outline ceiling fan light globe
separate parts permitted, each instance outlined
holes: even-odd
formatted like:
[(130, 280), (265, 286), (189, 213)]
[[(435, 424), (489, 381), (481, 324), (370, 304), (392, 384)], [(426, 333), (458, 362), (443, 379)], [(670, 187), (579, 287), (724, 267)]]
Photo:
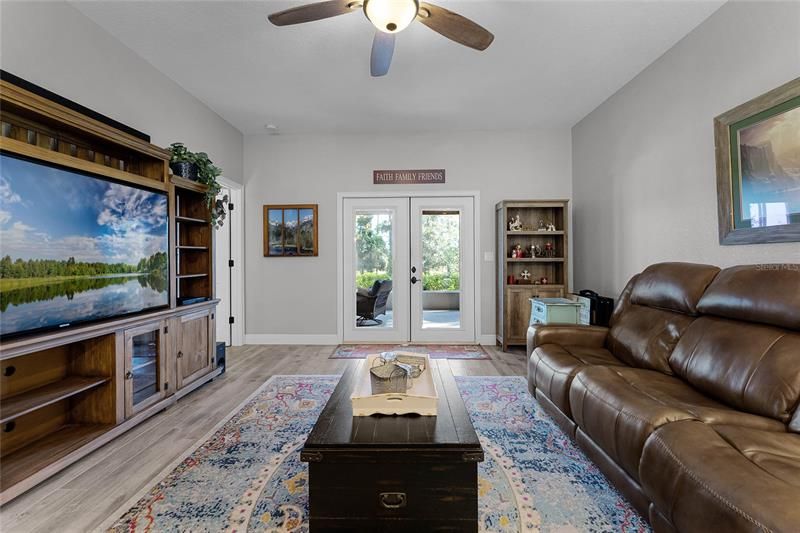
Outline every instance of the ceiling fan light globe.
[(417, 15), (419, 8), (418, 0), (366, 0), (364, 3), (364, 10), (365, 14), (372, 24), (380, 31), (387, 33), (396, 33), (406, 28), (414, 20)]

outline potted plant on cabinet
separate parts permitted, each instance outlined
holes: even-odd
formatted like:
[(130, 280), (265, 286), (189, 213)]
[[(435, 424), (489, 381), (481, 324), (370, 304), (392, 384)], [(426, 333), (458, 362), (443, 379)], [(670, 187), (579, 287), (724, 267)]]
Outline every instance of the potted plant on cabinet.
[(205, 152), (193, 152), (187, 149), (183, 143), (172, 143), (169, 148), (171, 155), (169, 167), (174, 174), (197, 182), (207, 186), (205, 196), (211, 215), (211, 224), (216, 228), (221, 227), (226, 216), (227, 195), (220, 199), (216, 198), (222, 189), (217, 179), (222, 173), (222, 169), (214, 165)]

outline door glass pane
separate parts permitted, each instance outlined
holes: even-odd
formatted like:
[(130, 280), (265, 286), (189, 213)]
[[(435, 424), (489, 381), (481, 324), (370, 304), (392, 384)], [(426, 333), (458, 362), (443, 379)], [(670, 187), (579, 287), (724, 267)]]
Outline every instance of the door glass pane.
[(460, 212), (444, 210), (422, 210), (421, 244), (422, 254), (422, 328), (461, 328), (460, 293)]
[(354, 264), (355, 272), (356, 296), (355, 323), (358, 328), (393, 328), (392, 282), (393, 256), (392, 228), (394, 221), (393, 211), (385, 210), (356, 211), (354, 218), (355, 252)]
[(158, 329), (132, 337), (132, 362), (133, 404), (135, 405), (159, 392), (158, 381), (158, 360), (159, 356), (158, 341)]

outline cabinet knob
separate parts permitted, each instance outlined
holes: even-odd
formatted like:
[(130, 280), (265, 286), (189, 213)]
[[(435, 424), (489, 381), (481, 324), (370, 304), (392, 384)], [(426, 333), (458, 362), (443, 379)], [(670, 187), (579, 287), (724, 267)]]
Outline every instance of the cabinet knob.
[(132, 371), (127, 371), (125, 375), (125, 379), (129, 379), (128, 380), (132, 379), (133, 375)]
[(182, 351), (178, 351), (177, 356), (177, 358), (181, 358), (183, 357), (183, 353)]

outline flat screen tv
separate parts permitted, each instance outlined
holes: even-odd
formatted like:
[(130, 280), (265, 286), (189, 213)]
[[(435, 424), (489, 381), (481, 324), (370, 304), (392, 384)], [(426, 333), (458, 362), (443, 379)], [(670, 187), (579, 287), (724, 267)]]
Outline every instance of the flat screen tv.
[(5, 153), (0, 153), (0, 334), (2, 338), (56, 329), (155, 309), (169, 305), (168, 199), (166, 194), (110, 180), (106, 178)]

